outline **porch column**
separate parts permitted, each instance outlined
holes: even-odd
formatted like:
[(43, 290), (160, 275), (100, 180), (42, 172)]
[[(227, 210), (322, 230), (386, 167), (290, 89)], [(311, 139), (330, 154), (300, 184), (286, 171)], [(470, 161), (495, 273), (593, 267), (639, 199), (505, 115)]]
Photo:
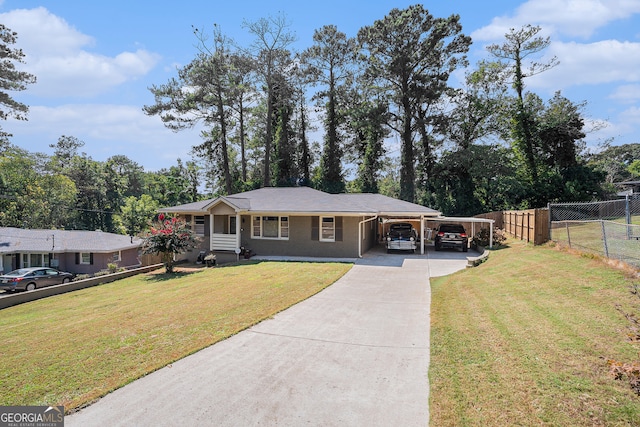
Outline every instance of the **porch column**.
[(236, 213), (236, 249), (240, 249), (241, 245), (241, 215), (238, 213)]
[(209, 229), (210, 235), (210, 239), (209, 244), (207, 249), (210, 250), (213, 248), (214, 230), (214, 214), (212, 213), (211, 212), (209, 216), (210, 218), (210, 225)]

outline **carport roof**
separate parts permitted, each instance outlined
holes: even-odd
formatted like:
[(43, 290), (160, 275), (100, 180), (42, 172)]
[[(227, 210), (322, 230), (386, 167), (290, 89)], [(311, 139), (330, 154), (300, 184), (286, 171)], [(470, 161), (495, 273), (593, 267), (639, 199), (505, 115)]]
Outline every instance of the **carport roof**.
[(486, 218), (468, 217), (453, 217), (439, 216), (441, 217), (425, 218), (429, 221), (448, 222), (468, 222), (473, 223), (471, 222), (480, 223), (495, 223), (495, 220)]
[(307, 187), (266, 187), (260, 189), (204, 201), (159, 209), (163, 212), (178, 213), (206, 213), (213, 207), (220, 203), (224, 203), (232, 207), (239, 213), (247, 212), (266, 213), (310, 214), (324, 214), (329, 213), (351, 215), (401, 215), (418, 217), (425, 216), (439, 216), (440, 212), (427, 207), (378, 194), (364, 193), (330, 194)]

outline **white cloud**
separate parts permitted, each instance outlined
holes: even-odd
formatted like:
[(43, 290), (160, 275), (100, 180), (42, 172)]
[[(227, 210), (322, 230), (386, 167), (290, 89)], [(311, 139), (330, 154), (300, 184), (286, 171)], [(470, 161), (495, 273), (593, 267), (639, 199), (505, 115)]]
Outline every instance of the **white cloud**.
[(634, 103), (637, 101), (640, 101), (640, 84), (634, 84), (630, 85), (624, 85), (617, 87), (614, 91), (608, 98), (613, 99), (625, 104)]
[(630, 125), (634, 127), (640, 127), (640, 107), (634, 106), (621, 113), (619, 117), (621, 121)]
[(37, 76), (37, 83), (28, 87), (31, 94), (50, 97), (75, 97), (86, 98), (105, 92), (113, 87), (145, 75), (159, 62), (159, 55), (140, 49), (134, 52), (123, 52), (113, 57), (102, 55), (89, 51), (94, 44), (93, 38), (80, 32), (71, 26), (63, 19), (52, 14), (46, 8), (40, 7), (35, 9), (19, 9), (0, 14), (0, 19), (5, 25), (18, 33), (17, 46), (24, 50), (26, 65), (22, 68)]
[[(29, 121), (7, 121), (2, 128), (13, 135), (12, 142), (19, 146), (30, 146), (29, 150), (52, 154), (48, 144), (54, 144), (61, 135), (74, 136), (86, 143), (81, 150), (96, 160), (103, 161), (116, 154), (122, 154), (142, 165), (148, 170), (156, 170), (170, 164), (175, 164), (176, 158), (191, 159), (189, 152), (192, 146), (200, 143), (200, 128), (174, 133), (166, 128), (158, 117), (145, 116), (141, 107), (126, 105), (85, 104), (68, 104), (55, 107), (34, 106), (29, 109)], [(34, 137), (38, 139), (37, 146), (34, 145)]]
[(640, 2), (635, 0), (530, 0), (517, 7), (514, 16), (503, 16), (494, 18), (490, 25), (474, 31), (471, 35), (474, 40), (491, 41), (503, 39), (505, 34), (509, 32), (509, 28), (519, 28), (527, 24), (539, 25), (547, 31), (574, 37), (588, 38), (598, 29), (614, 21), (626, 18), (640, 12)]
[(557, 90), (576, 85), (593, 85), (620, 82), (640, 82), (640, 43), (622, 42), (615, 40), (606, 40), (600, 42), (584, 44), (574, 42), (564, 43), (552, 43), (548, 50), (548, 57), (555, 55), (561, 63), (554, 68), (527, 80), (527, 86)]
[(596, 120), (585, 120), (587, 129), (591, 129), (596, 128), (596, 130), (587, 133), (586, 141), (589, 148), (595, 148), (604, 141), (613, 140), (614, 145), (632, 143), (640, 143), (640, 138), (637, 137), (640, 127), (640, 107), (633, 106), (624, 111), (615, 114), (614, 118), (607, 120), (598, 119)]

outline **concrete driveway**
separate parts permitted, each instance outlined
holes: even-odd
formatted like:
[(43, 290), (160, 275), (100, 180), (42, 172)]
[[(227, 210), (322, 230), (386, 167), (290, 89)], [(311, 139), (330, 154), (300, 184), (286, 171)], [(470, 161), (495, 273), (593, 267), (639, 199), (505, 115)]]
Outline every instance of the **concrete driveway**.
[(304, 425), (325, 426), (376, 425), (424, 426), (428, 424), (430, 291), (429, 276), (444, 275), (466, 267), (465, 253), (428, 251), (427, 255), (386, 255), (373, 253), (357, 262), (349, 272), (333, 285), (314, 296), (253, 327), (117, 390), (90, 406), (65, 418), (66, 426), (197, 426), (295, 426)]

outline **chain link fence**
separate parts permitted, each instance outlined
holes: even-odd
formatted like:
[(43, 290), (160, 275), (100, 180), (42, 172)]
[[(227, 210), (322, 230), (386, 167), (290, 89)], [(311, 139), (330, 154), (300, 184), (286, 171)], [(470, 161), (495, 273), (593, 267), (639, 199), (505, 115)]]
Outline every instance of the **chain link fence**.
[(640, 269), (640, 196), (633, 197), (629, 196), (624, 199), (600, 202), (549, 204), (550, 232), (551, 240), (568, 245), (570, 247), (621, 261)]
[(630, 217), (634, 216), (640, 216), (640, 194), (622, 199), (607, 201), (580, 203), (570, 203), (550, 204), (550, 222), (572, 220), (608, 220), (626, 223), (632, 223)]

